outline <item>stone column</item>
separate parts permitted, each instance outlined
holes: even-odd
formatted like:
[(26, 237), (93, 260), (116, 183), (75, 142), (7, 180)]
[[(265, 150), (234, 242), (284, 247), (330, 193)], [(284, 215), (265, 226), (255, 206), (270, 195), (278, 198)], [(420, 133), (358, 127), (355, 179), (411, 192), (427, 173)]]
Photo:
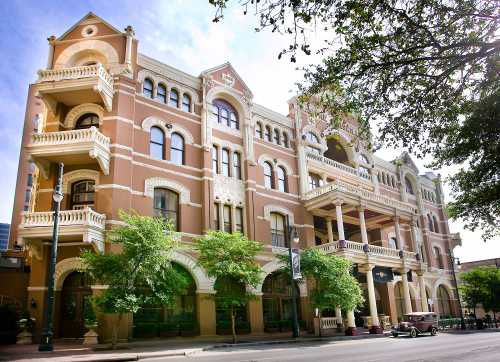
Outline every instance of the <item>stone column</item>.
[(408, 270), (405, 269), (401, 270), (401, 272), (403, 289), (403, 293), (405, 306), (405, 313), (412, 313), (412, 308), (411, 299), (408, 282), (407, 271)]
[(337, 226), (338, 230), (339, 240), (345, 240), (345, 237), (343, 223), (342, 207), (341, 204), (343, 204), (339, 201), (337, 201), (336, 204), (336, 210)]
[(364, 209), (363, 207), (359, 207), (358, 209), (359, 213), (360, 226), (361, 232), (361, 236), (363, 244), (368, 244), (368, 239), (366, 226), (364, 214)]
[(417, 226), (416, 219), (412, 217), (411, 224), (411, 231), (412, 243), (413, 251), (420, 254), (421, 260), (422, 260), (422, 256), (421, 253), (419, 246), (419, 241), (417, 235), (417, 229), (416, 231)]
[(429, 312), (428, 307), (426, 290), (425, 287), (424, 276), (423, 272), (419, 272), (418, 274), (417, 272), (418, 277), (418, 281), (420, 292), (421, 303), (421, 307), (423, 312)]
[(357, 335), (358, 334), (356, 328), (354, 312), (353, 310), (349, 310), (348, 312), (347, 310), (347, 327), (345, 331), (345, 334), (351, 336)]
[(248, 302), (249, 320), (251, 329), (251, 333), (256, 335), (263, 334), (264, 332), (263, 308), (262, 303), (262, 293), (256, 294), (254, 299), (252, 299)]
[(328, 241), (329, 243), (333, 243), (334, 239), (333, 238), (332, 219), (329, 217), (327, 217), (326, 220), (326, 224), (328, 237)]
[(343, 326), (342, 312), (340, 307), (338, 306), (336, 306), (335, 311), (335, 315), (337, 320), (337, 324), (338, 328), (342, 328)]
[(197, 292), (196, 299), (197, 306), (196, 310), (197, 314), (197, 319), (199, 324), (200, 332), (200, 336), (212, 336), (216, 335), (216, 312), (215, 301), (212, 294), (204, 292)]
[(131, 64), (132, 50), (132, 40), (134, 35), (134, 31), (132, 27), (130, 25), (125, 28), (126, 34), (126, 45), (125, 62), (128, 66), (129, 65)]
[(52, 69), (53, 67), (54, 45), (55, 47), (56, 36), (52, 35), (47, 39), (49, 43), (49, 47), (47, 63), (47, 69)]
[(404, 250), (404, 246), (402, 244), (401, 236), (401, 232), (399, 222), (399, 217), (397, 214), (394, 218), (395, 235), (397, 244), (397, 249), (402, 250)]
[(371, 319), (372, 321), (372, 325), (370, 329), (370, 334), (381, 334), (383, 331), (381, 327), (379, 322), (377, 309), (376, 302), (376, 298), (375, 289), (372, 272), (373, 266), (368, 266), (366, 269), (366, 276), (368, 293), (369, 307)]

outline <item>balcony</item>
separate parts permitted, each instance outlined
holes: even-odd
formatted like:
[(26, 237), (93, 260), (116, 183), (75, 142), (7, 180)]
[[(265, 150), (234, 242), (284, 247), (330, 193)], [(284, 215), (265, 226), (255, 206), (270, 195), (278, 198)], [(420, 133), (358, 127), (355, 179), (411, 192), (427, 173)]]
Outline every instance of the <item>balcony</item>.
[(315, 166), (322, 171), (327, 173), (327, 175), (332, 176), (337, 176), (353, 182), (359, 183), (363, 183), (373, 187), (371, 180), (371, 175), (349, 166), (312, 152), (308, 152), (306, 156), (308, 161), (312, 161)]
[(346, 240), (346, 241), (336, 241), (313, 247), (328, 254), (331, 253), (338, 254), (346, 257), (355, 263), (365, 263), (369, 261), (377, 265), (396, 268), (409, 267), (415, 270), (420, 268), (421, 264), (415, 252), (405, 251), (401, 251), (397, 249), (389, 248), (368, 244), (368, 248), (366, 252), (363, 243)]
[(28, 154), (37, 165), (45, 177), (48, 178), (50, 173), (50, 164), (55, 163), (62, 162), (69, 165), (90, 164), (97, 162), (104, 174), (109, 174), (110, 152), (110, 139), (99, 132), (98, 128), (92, 127), (87, 129), (32, 134), (31, 142), (26, 146)]
[(59, 69), (38, 70), (38, 79), (35, 86), (38, 94), (50, 110), (55, 114), (57, 110), (57, 104), (62, 103), (69, 107), (84, 103), (98, 103), (103, 104), (107, 111), (111, 111), (112, 107), (113, 93), (113, 78), (100, 63), (95, 65), (83, 66)]
[[(69, 210), (61, 211), (59, 215), (59, 236), (60, 246), (64, 246), (64, 243), (75, 242), (92, 245), (96, 251), (104, 251), (105, 229), (105, 223), (106, 215), (98, 213), (89, 208), (78, 210)], [(23, 245), (27, 242), (33, 244), (38, 241), (51, 240), (52, 237), (54, 218), (53, 212), (24, 212), (18, 230), (18, 244)]]

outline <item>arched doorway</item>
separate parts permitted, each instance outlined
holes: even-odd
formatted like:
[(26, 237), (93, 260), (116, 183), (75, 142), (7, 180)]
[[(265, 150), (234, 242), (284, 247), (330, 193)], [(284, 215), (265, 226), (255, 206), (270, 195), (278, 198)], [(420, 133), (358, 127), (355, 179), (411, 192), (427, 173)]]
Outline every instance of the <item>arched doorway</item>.
[[(262, 299), (263, 307), (263, 311), (264, 327), (267, 332), (290, 331), (292, 327), (293, 309), (293, 304), (291, 283), (289, 278), (285, 273), (275, 272), (270, 274), (265, 278), (262, 289), (263, 295)], [(294, 284), (298, 317), (300, 321), (300, 295), (298, 285)]]
[(450, 296), (448, 292), (444, 286), (440, 284), (437, 290), (437, 298), (438, 310), (440, 318), (444, 318), (453, 316), (452, 315), (452, 310)]
[[(232, 334), (232, 327), (230, 301), (232, 297), (222, 298), (217, 297), (217, 294), (222, 295), (230, 295), (233, 293), (239, 295), (245, 292), (246, 286), (228, 277), (223, 278), (218, 278), (214, 284), (214, 288), (216, 291), (216, 333), (219, 335), (227, 335)], [(237, 334), (244, 334), (250, 332), (250, 324), (248, 320), (247, 305), (243, 306), (239, 305), (234, 307), (235, 315), (235, 325)]]
[(183, 267), (176, 263), (172, 263), (172, 267), (188, 281), (188, 285), (183, 294), (176, 296), (174, 303), (167, 305), (147, 305), (140, 308), (138, 312), (134, 314), (133, 319), (134, 323), (133, 336), (137, 338), (164, 337), (187, 336), (192, 336), (198, 334), (198, 327), (196, 315), (196, 285), (194, 280), (190, 273)]
[(84, 324), (85, 315), (87, 310), (91, 308), (90, 299), (92, 292), (88, 278), (84, 273), (78, 272), (75, 271), (68, 275), (64, 281), (61, 293), (60, 316), (60, 337), (65, 338), (82, 338), (86, 330)]

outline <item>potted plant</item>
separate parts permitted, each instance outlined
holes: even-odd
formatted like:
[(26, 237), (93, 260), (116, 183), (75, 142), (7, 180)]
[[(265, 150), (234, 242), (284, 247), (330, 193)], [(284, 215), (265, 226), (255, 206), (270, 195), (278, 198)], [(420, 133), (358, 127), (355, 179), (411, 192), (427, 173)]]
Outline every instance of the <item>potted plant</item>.
[(98, 343), (98, 335), (97, 330), (98, 324), (97, 319), (92, 301), (90, 297), (84, 300), (84, 326), (89, 330), (85, 333), (84, 337), (83, 344), (88, 346), (97, 345)]
[(18, 326), (21, 331), (17, 336), (17, 340), (16, 344), (31, 344), (32, 342), (32, 332), (34, 325), (36, 321), (35, 318), (30, 317), (28, 313), (24, 313), (23, 317), (16, 322)]

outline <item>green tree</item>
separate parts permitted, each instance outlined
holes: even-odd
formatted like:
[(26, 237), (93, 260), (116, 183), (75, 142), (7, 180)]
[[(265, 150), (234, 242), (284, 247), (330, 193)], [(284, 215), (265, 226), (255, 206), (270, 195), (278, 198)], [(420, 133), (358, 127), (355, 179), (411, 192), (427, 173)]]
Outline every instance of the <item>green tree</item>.
[[(400, 144), (420, 157), (431, 155), (435, 158), (430, 167), (437, 168), (448, 165), (460, 165), (465, 167), (450, 178), (454, 200), (449, 209), (452, 217), (463, 219), (470, 230), (481, 228), (485, 239), (499, 234), (500, 216), (500, 88), (500, 39), (498, 35), (500, 13), (498, 1), (480, 0), (241, 0), (245, 14), (251, 10), (258, 18), (257, 32), (267, 29), (290, 37), (290, 46), (280, 51), (279, 56), (288, 55), (291, 61), (296, 61), (297, 56), (315, 53), (321, 58), (321, 63), (305, 68), (305, 79), (299, 86), (303, 102), (313, 102), (313, 114), (327, 116), (335, 126), (346, 113), (354, 112), (361, 123), (360, 137), (367, 137), (370, 122), (379, 124), (380, 136), (377, 143), (389, 145)], [(221, 20), (230, 0), (209, 0), (216, 8), (215, 21)], [(316, 46), (310, 41), (312, 32), (323, 41)]]
[[(313, 286), (309, 293), (311, 305), (321, 311), (327, 309), (333, 309), (338, 306), (344, 310), (355, 310), (364, 300), (360, 286), (356, 279), (352, 274), (352, 263), (347, 259), (330, 254), (328, 254), (316, 249), (307, 249), (300, 254), (301, 273), (307, 278), (313, 281)], [(289, 263), (287, 254), (279, 256), (284, 266), (283, 268), (286, 273), (290, 273)]]
[(262, 250), (262, 245), (255, 241), (248, 240), (246, 237), (239, 233), (232, 234), (221, 231), (209, 231), (207, 234), (199, 238), (194, 248), (199, 253), (198, 262), (206, 271), (208, 275), (216, 280), (215, 289), (216, 289), (215, 300), (217, 305), (225, 309), (229, 310), (231, 318), (232, 337), (233, 343), (236, 343), (236, 330), (235, 321), (237, 308), (246, 306), (247, 302), (255, 296), (248, 292), (246, 286), (256, 288), (261, 280), (262, 269), (255, 259), (258, 252)]
[(112, 347), (116, 348), (117, 336), (117, 330), (124, 314), (137, 312), (142, 306), (149, 304), (157, 304), (166, 305), (174, 303), (175, 297), (183, 292), (187, 287), (189, 282), (182, 273), (177, 272), (172, 266), (169, 258), (172, 251), (177, 245), (177, 239), (172, 224), (161, 218), (155, 218), (120, 212), (120, 217), (126, 225), (116, 227), (107, 234), (108, 238), (119, 251), (111, 253), (97, 254), (86, 250), (81, 255), (84, 266), (83, 271), (89, 274), (91, 278), (109, 287), (105, 289), (102, 295), (95, 298), (95, 304), (103, 313), (118, 314), (118, 320), (113, 326)]
[(475, 313), (475, 307), (479, 304), (481, 304), (486, 312), (491, 311), (495, 314), (500, 311), (500, 269), (495, 267), (486, 267), (478, 267), (471, 270), (460, 275), (460, 285), (459, 289), (465, 302), (469, 308), (473, 308)]
[(492, 311), (495, 319), (495, 323), (497, 326), (497, 321), (496, 316), (499, 311), (500, 313), (500, 269), (496, 267), (485, 267), (486, 281), (486, 287), (488, 292), (485, 296), (482, 302), (485, 311)]

